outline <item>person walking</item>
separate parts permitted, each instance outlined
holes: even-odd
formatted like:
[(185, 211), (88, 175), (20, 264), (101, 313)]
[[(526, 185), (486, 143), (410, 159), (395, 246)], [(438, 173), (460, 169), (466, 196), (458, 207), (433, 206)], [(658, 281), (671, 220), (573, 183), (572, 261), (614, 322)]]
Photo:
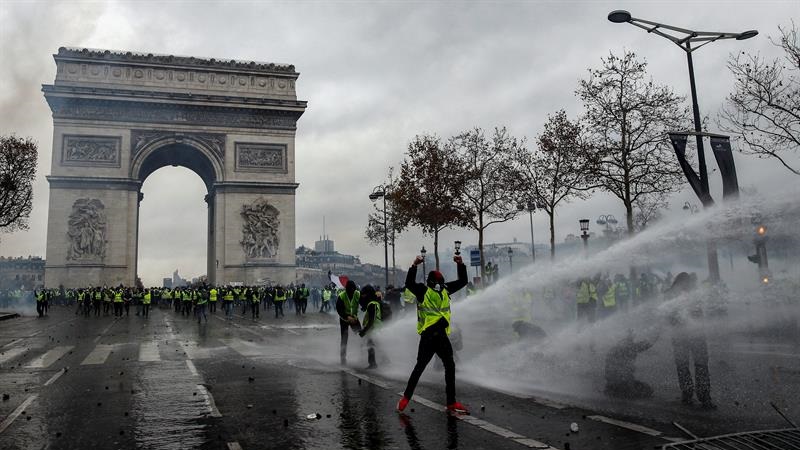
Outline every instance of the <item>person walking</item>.
[(203, 319), (205, 319), (207, 325), (208, 321), (206, 311), (208, 300), (208, 293), (203, 290), (197, 292), (196, 301), (196, 313), (198, 320), (198, 324), (201, 324)]
[(363, 326), (358, 333), (360, 337), (366, 338), (368, 353), (368, 370), (374, 369), (378, 367), (376, 362), (375, 349), (376, 346), (373, 338), (376, 332), (381, 328), (382, 322), (382, 315), (381, 304), (377, 296), (374, 288), (370, 285), (366, 285), (361, 289), (359, 301), (361, 307), (365, 312), (362, 322)]
[(284, 317), (283, 307), (287, 297), (286, 292), (281, 285), (275, 287), (273, 302), (274, 300), (275, 312), (275, 318)]
[(210, 288), (209, 293), (209, 309), (210, 313), (214, 314), (216, 311), (216, 307), (218, 300), (218, 291), (215, 286)]
[[(698, 298), (688, 303), (682, 302), (682, 310), (676, 310), (670, 315), (669, 320), (673, 333), (672, 341), (679, 385), (682, 393), (682, 403), (689, 405), (693, 403), (693, 398), (695, 394), (704, 409), (715, 409), (716, 405), (712, 401), (710, 393), (711, 388), (708, 364), (708, 350), (703, 321), (703, 312)], [(695, 282), (689, 274), (681, 271), (675, 278), (672, 285), (665, 294), (669, 298), (673, 299), (677, 297), (691, 293), (695, 288)], [(690, 367), (694, 363), (694, 381)]]
[(346, 365), (346, 356), (349, 333), (350, 328), (357, 334), (362, 328), (358, 319), (358, 313), (360, 294), (354, 281), (348, 280), (345, 286), (345, 290), (339, 295), (336, 304), (336, 309), (340, 319), (340, 334), (341, 338), (340, 345), (340, 360), (342, 365)]
[(455, 379), (455, 365), (452, 345), (449, 339), (451, 321), (450, 294), (456, 292), (468, 284), (467, 270), (460, 255), (456, 255), (453, 259), (457, 266), (458, 280), (445, 283), (443, 275), (437, 270), (430, 271), (425, 284), (416, 282), (417, 266), (423, 262), (423, 257), (417, 256), (407, 274), (405, 287), (414, 294), (417, 307), (417, 331), (420, 337), (416, 364), (410, 376), (404, 393), (397, 405), (397, 410), (401, 412), (405, 410), (413, 394), (420, 377), (433, 356), (437, 355), (444, 365), (445, 373), (446, 408), (449, 413), (469, 414), (467, 407), (456, 400)]
[(142, 314), (144, 318), (149, 318), (149, 312), (152, 299), (152, 293), (150, 289), (146, 289), (142, 301)]

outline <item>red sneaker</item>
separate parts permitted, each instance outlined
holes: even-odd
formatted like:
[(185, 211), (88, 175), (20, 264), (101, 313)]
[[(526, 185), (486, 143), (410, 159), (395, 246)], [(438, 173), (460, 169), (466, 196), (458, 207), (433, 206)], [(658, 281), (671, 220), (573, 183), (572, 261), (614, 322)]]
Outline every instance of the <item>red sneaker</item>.
[(451, 413), (462, 414), (469, 414), (469, 411), (467, 407), (459, 402), (454, 402), (454, 403), (447, 405), (447, 412)]
[(397, 411), (402, 412), (405, 410), (410, 400), (407, 397), (403, 396), (399, 401), (397, 405)]

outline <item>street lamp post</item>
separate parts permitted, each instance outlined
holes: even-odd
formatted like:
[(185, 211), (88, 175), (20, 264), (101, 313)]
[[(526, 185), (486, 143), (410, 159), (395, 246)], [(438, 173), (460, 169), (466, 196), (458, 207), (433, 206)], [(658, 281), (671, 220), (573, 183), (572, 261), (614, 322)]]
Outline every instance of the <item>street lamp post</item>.
[[(738, 33), (695, 31), (632, 17), (628, 11), (616, 10), (608, 14), (608, 20), (614, 23), (628, 23), (669, 40), (685, 51), (687, 57), (693, 112), (694, 126), (696, 137), (699, 171), (700, 191), (698, 195), (704, 207), (711, 207), (714, 203), (710, 195), (701, 126), (701, 121), (697, 97), (692, 55), (694, 51), (709, 43), (719, 40), (728, 39), (745, 40), (758, 35), (758, 30), (749, 30)], [(719, 281), (719, 267), (715, 242), (709, 241), (707, 245), (709, 274), (712, 281)], [(694, 48), (691, 44), (697, 44)]]
[(508, 247), (507, 254), (508, 252), (509, 264), (509, 274), (513, 272), (513, 252), (511, 247)]
[(588, 255), (588, 245), (589, 233), (588, 234), (589, 227), (589, 219), (580, 219), (579, 221), (581, 233), (581, 237), (583, 241), (584, 246), (584, 250)]
[(534, 230), (532, 217), (533, 213), (537, 208), (541, 209), (545, 208), (543, 204), (536, 204), (532, 201), (528, 200), (526, 204), (521, 203), (517, 205), (517, 210), (520, 211), (527, 210), (529, 213), (530, 224), (531, 238), (531, 250), (532, 262), (535, 263), (535, 259), (534, 234)]
[(384, 242), (385, 264), (385, 282), (384, 289), (388, 288), (389, 282), (388, 253), (388, 224), (386, 212), (386, 193), (383, 186), (377, 186), (369, 196), (370, 200), (375, 201), (380, 198), (383, 198), (383, 211), (384, 219), (383, 223), (384, 233)]
[(427, 274), (425, 267), (425, 260), (427, 251), (426, 250), (424, 246), (423, 246), (420, 251), (421, 257), (422, 257), (423, 275), (423, 281), (424, 281)]

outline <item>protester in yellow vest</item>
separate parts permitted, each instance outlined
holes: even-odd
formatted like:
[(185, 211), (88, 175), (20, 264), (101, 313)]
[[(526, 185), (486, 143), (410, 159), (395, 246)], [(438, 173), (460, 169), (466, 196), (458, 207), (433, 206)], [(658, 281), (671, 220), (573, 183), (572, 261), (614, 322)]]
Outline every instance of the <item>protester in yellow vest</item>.
[(340, 319), (340, 334), (341, 338), (340, 345), (340, 360), (342, 365), (346, 365), (346, 354), (349, 332), (350, 329), (357, 333), (362, 329), (358, 318), (358, 314), (360, 294), (354, 281), (348, 280), (344, 290), (339, 296), (336, 303), (336, 309)]
[(413, 394), (420, 377), (433, 356), (436, 355), (441, 359), (445, 369), (446, 397), (446, 408), (448, 412), (461, 414), (468, 413), (468, 409), (456, 400), (455, 385), (455, 365), (452, 345), (448, 337), (451, 325), (450, 294), (455, 292), (466, 286), (468, 281), (467, 270), (460, 255), (456, 255), (453, 259), (457, 266), (458, 280), (446, 283), (442, 274), (437, 269), (428, 274), (426, 284), (416, 283), (417, 266), (423, 262), (423, 257), (417, 256), (407, 274), (405, 287), (415, 295), (417, 306), (417, 331), (420, 337), (416, 364), (411, 374), (403, 396), (397, 404), (397, 410), (401, 412), (406, 408)]
[(382, 324), (382, 313), (381, 302), (374, 288), (370, 285), (366, 285), (361, 289), (359, 301), (361, 308), (365, 313), (363, 319), (363, 326), (358, 333), (362, 338), (367, 336), (368, 360), (368, 370), (377, 368), (375, 352), (375, 341), (373, 337)]

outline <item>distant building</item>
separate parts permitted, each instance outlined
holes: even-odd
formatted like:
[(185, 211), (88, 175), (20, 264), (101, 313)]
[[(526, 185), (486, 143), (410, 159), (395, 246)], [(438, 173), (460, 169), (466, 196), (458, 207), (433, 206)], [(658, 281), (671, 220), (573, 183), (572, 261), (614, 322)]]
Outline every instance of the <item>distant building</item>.
[(0, 289), (22, 288), (27, 289), (32, 289), (40, 287), (44, 285), (44, 276), (45, 260), (37, 256), (28, 256), (27, 258), (19, 257), (0, 257)]
[[(383, 266), (361, 262), (359, 257), (340, 253), (334, 250), (334, 241), (326, 238), (315, 242), (314, 250), (302, 245), (296, 249), (297, 282), (315, 285), (329, 282), (328, 272), (337, 276), (342, 275), (354, 280), (360, 285), (370, 284), (383, 287), (385, 283), (385, 270)], [(390, 266), (389, 283), (395, 286), (402, 285), (405, 279), (405, 271), (399, 270), (394, 273)]]
[(327, 235), (324, 239), (321, 236), (320, 240), (316, 241), (314, 245), (314, 251), (318, 253), (332, 253), (335, 251), (334, 246), (334, 241), (329, 239), (328, 239)]
[(172, 282), (172, 278), (163, 278), (162, 285), (162, 287), (171, 289), (173, 286)]

